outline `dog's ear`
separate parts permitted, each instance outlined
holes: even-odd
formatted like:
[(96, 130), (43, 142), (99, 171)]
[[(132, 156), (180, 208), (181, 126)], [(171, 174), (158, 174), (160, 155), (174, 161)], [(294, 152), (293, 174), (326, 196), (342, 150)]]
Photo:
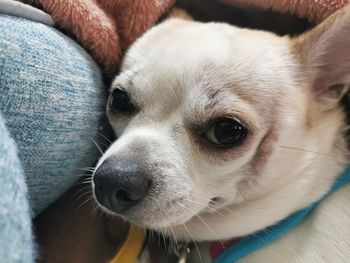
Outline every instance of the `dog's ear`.
[(319, 101), (323, 103), (326, 108), (330, 108), (334, 107), (347, 91), (350, 84), (350, 5), (334, 14), (312, 30), (299, 36), (292, 40), (292, 45), (293, 53), (295, 53), (302, 64), (302, 70), (306, 73), (306, 77), (310, 82), (314, 93)]
[(184, 20), (188, 20), (190, 21), (194, 19), (188, 14), (188, 12), (181, 8), (175, 7), (171, 10), (171, 11), (168, 16), (168, 18), (179, 18)]

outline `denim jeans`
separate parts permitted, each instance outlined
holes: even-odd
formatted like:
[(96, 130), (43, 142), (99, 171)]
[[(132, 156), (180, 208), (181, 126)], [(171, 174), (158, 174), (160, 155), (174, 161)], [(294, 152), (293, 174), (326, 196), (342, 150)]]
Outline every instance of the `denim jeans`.
[(104, 110), (106, 94), (99, 70), (88, 54), (76, 43), (53, 28), (32, 21), (0, 14), (0, 262), (33, 262), (33, 247), (31, 227), (31, 219), (53, 202), (75, 182), (83, 172), (79, 168), (92, 166), (99, 156), (97, 149), (93, 142), (102, 132), (105, 123)]

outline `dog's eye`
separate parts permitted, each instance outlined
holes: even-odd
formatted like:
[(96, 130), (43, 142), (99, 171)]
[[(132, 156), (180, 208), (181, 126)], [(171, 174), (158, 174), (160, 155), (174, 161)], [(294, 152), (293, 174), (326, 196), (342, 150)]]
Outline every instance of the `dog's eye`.
[(216, 145), (226, 147), (232, 146), (236, 146), (243, 142), (248, 133), (247, 128), (239, 121), (235, 119), (225, 118), (220, 118), (214, 122), (214, 123), (205, 134), (206, 138)]
[(113, 90), (111, 96), (110, 95), (110, 100), (109, 102), (111, 107), (114, 111), (125, 112), (130, 112), (134, 110), (134, 108), (130, 101), (128, 94), (122, 90), (118, 88)]

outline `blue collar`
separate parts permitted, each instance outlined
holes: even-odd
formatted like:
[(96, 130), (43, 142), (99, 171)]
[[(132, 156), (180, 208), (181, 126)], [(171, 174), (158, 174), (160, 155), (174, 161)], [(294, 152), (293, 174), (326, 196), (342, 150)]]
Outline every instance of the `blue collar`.
[(230, 247), (226, 248), (222, 253), (213, 260), (213, 263), (232, 263), (252, 253), (277, 239), (282, 235), (288, 231), (292, 229), (297, 225), (312, 212), (315, 207), (326, 197), (334, 192), (349, 182), (350, 182), (350, 166), (348, 166), (346, 170), (340, 175), (326, 195), (319, 200), (313, 203), (309, 206), (303, 209), (296, 212), (290, 216), (276, 224), (266, 228), (254, 234), (249, 235), (241, 239), (241, 240)]

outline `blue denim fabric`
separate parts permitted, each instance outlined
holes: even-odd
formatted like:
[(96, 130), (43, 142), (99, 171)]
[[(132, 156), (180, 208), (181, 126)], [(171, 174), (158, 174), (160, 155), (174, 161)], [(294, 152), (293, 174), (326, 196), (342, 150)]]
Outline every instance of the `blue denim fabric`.
[(31, 227), (31, 222), (29, 212), (29, 208), (27, 196), (27, 188), (25, 184), (25, 179), (21, 164), (18, 158), (15, 144), (5, 126), (4, 121), (0, 113), (0, 262), (13, 263), (17, 262), (28, 263), (33, 262), (33, 247)]
[(34, 262), (33, 258), (34, 244), (31, 231), (31, 218), (36, 215), (54, 201), (76, 181), (82, 172), (80, 168), (93, 165), (100, 154), (91, 139), (98, 137), (106, 123), (104, 112), (106, 94), (99, 69), (86, 52), (73, 41), (53, 28), (32, 21), (0, 14), (0, 262), (10, 263), (15, 262), (29, 263)]
[[(19, 156), (23, 166), (28, 187), (30, 205), (34, 216), (54, 201), (78, 179), (78, 175), (83, 173), (79, 168), (93, 165), (99, 154), (92, 140), (102, 128), (101, 124), (104, 120), (105, 91), (99, 70), (88, 54), (78, 45), (73, 41), (53, 28), (32, 21), (0, 14), (0, 111), (3, 115), (8, 129), (17, 144)], [(4, 198), (0, 191), (0, 199)]]
[[(93, 165), (100, 154), (91, 139), (98, 137), (105, 123), (104, 108), (106, 95), (99, 70), (88, 54), (73, 41), (53, 28), (32, 21), (0, 14), (0, 207), (0, 262), (33, 262), (33, 246), (31, 227), (31, 218), (36, 215), (54, 201), (76, 181), (82, 172), (80, 168)], [(29, 197), (28, 203), (27, 189)]]

